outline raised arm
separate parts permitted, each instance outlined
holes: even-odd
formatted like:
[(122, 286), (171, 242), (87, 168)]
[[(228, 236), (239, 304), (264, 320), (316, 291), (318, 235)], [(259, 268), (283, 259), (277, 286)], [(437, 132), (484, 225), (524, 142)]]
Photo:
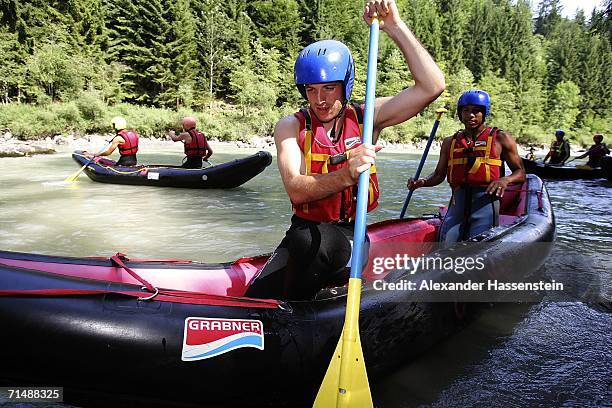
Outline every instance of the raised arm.
[(401, 18), (394, 0), (377, 0), (368, 2), (365, 8), (363, 18), (370, 25), (375, 14), (379, 17), (380, 27), (396, 44), (404, 56), (415, 83), (413, 86), (403, 90), (394, 96), (377, 98), (376, 102), (374, 124), (374, 133), (375, 139), (383, 128), (401, 123), (414, 116), (421, 111), (441, 94), (445, 88), (444, 75), (427, 51), (416, 38)]
[(182, 141), (186, 143), (190, 143), (191, 141), (191, 135), (187, 132), (181, 132), (180, 134), (176, 135), (175, 131), (171, 130), (168, 134), (169, 137), (175, 142)]

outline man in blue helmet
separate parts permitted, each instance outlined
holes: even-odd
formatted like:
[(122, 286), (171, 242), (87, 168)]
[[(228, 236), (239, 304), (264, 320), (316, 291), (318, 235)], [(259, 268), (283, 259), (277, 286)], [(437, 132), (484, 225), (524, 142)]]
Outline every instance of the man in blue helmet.
[[(350, 103), (354, 79), (354, 61), (349, 49), (339, 41), (325, 40), (308, 45), (299, 53), (294, 67), (296, 87), (308, 103), (308, 107), (295, 114), (282, 118), (276, 125), (274, 133), (279, 170), (294, 213), (290, 227), (275, 254), (280, 259), (285, 252), (286, 266), (281, 285), (285, 297), (295, 299), (312, 298), (321, 288), (334, 284), (344, 284), (348, 278), (347, 265), (352, 252), (349, 238), (352, 234), (356, 203), (356, 191), (359, 174), (372, 166), (368, 211), (376, 208), (379, 192), (374, 166), (375, 152), (381, 148), (361, 144), (362, 120), (364, 105)], [(445, 88), (444, 76), (431, 57), (402, 20), (394, 0), (374, 0), (365, 5), (363, 17), (369, 26), (374, 16), (378, 17), (381, 30), (387, 33), (404, 55), (415, 84), (392, 96), (377, 98), (375, 102), (373, 137), (374, 144), (383, 128), (401, 123), (418, 113), (441, 94)], [(265, 268), (257, 279), (265, 278), (267, 273)]]
[(556, 140), (552, 142), (550, 149), (543, 161), (545, 163), (550, 157), (550, 164), (560, 166), (564, 165), (567, 160), (570, 156), (570, 146), (568, 141), (564, 139), (565, 132), (559, 128), (555, 133)]
[[(490, 112), (490, 98), (487, 92), (480, 90), (468, 90), (460, 96), (457, 106), (457, 113), (460, 120), (464, 124), (464, 129), (447, 138), (443, 142), (438, 163), (433, 173), (427, 177), (416, 180), (408, 179), (408, 189), (436, 186), (446, 178), (452, 189), (452, 197), (445, 217), (440, 230), (440, 241), (448, 244), (469, 239), (493, 227), (498, 225), (499, 209), (499, 201), (508, 185), (514, 183), (522, 183), (525, 179), (525, 174), (515, 141), (510, 134), (500, 129), (488, 126), (485, 121)], [(512, 173), (505, 177), (503, 163), (507, 163)]]

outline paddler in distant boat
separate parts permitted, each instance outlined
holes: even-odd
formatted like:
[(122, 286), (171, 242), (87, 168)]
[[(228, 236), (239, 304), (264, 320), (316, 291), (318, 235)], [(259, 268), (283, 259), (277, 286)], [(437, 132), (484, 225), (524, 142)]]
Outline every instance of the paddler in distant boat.
[(603, 157), (610, 154), (610, 151), (606, 144), (603, 143), (604, 136), (598, 133), (593, 136), (594, 144), (582, 155), (576, 157), (575, 159), (580, 159), (584, 158), (588, 156), (589, 158), (588, 162), (584, 165), (575, 166), (578, 168), (587, 169), (591, 169), (601, 167)]
[(536, 161), (535, 148), (532, 146), (531, 145), (528, 153), (525, 158), (532, 161)]
[[(490, 111), (490, 96), (486, 91), (474, 89), (466, 91), (460, 96), (457, 106), (457, 115), (465, 128), (444, 139), (436, 168), (430, 176), (416, 180), (409, 178), (407, 185), (409, 189), (437, 186), (446, 178), (452, 189), (452, 195), (445, 218), (440, 229), (440, 241), (448, 244), (469, 239), (499, 224), (499, 211), (500, 201), (509, 184), (521, 183), (525, 181), (525, 174), (515, 141), (509, 133), (485, 123)], [(507, 164), (512, 173), (505, 177), (503, 162)]]
[[(351, 244), (347, 236), (352, 237), (355, 217), (357, 184), (360, 173), (371, 167), (368, 203), (368, 211), (372, 211), (378, 205), (379, 189), (374, 162), (379, 147), (361, 144), (364, 105), (351, 102), (355, 73), (354, 59), (347, 45), (335, 40), (324, 40), (310, 44), (299, 52), (294, 66), (294, 78), (297, 89), (308, 105), (298, 112), (280, 119), (275, 128), (274, 137), (278, 155), (278, 169), (293, 208), (291, 224), (270, 265), (284, 253), (287, 261), (280, 264), (287, 267), (279, 283), (284, 299), (311, 299), (320, 289), (333, 284), (345, 284), (349, 278), (347, 264), (351, 256)], [(443, 73), (401, 18), (395, 2), (388, 0), (367, 1), (362, 18), (370, 26), (374, 16), (378, 17), (381, 30), (386, 33), (403, 54), (415, 83), (395, 95), (376, 98), (373, 122), (373, 144), (383, 128), (401, 123), (416, 115), (440, 95), (446, 87)], [(265, 296), (254, 288), (266, 281), (273, 268), (267, 265), (257, 277), (249, 295)]]
[(565, 138), (564, 140), (565, 132), (559, 128), (555, 133), (556, 140), (551, 143), (550, 149), (543, 161), (544, 164), (550, 157), (550, 165), (563, 166), (570, 156), (570, 144)]
[(139, 137), (134, 129), (127, 129), (127, 121), (122, 116), (116, 116), (111, 119), (111, 125), (115, 134), (110, 143), (110, 146), (104, 151), (96, 155), (101, 156), (109, 156), (118, 148), (120, 154), (120, 158), (116, 163), (117, 166), (135, 166), (137, 163), (138, 141)]
[(204, 134), (196, 128), (197, 123), (194, 117), (189, 116), (183, 118), (181, 122), (183, 131), (177, 135), (173, 130), (169, 132), (169, 137), (175, 142), (183, 141), (184, 146), (185, 158), (182, 165), (183, 168), (197, 169), (202, 168), (203, 162), (208, 160), (213, 153), (213, 151), (208, 142)]

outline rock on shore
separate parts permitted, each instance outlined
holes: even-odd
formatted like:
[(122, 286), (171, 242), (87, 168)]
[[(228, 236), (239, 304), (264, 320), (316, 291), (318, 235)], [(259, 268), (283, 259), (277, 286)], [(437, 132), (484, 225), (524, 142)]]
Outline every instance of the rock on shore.
[(12, 137), (11, 133), (7, 132), (0, 136), (0, 157), (20, 157), (29, 156), (37, 154), (49, 154), (56, 153), (54, 141), (50, 138), (46, 138), (45, 140), (29, 141), (22, 141)]

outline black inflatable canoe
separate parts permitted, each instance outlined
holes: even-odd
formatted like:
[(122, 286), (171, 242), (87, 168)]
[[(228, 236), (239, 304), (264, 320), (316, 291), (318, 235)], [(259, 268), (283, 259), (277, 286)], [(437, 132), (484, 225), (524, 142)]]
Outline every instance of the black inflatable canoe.
[(595, 168), (591, 170), (578, 168), (571, 166), (557, 166), (545, 164), (523, 158), (523, 163), (526, 173), (535, 174), (542, 178), (553, 179), (590, 179), (607, 178), (608, 180), (612, 180), (612, 157), (603, 157), (603, 166), (600, 168)]
[[(109, 258), (69, 258), (0, 251), (0, 321), (3, 329), (0, 338), (0, 379), (19, 385), (34, 384), (63, 386), (68, 403), (75, 390), (86, 393), (89, 402), (98, 397), (146, 402), (147, 406), (180, 403), (219, 406), (311, 406), (342, 329), (346, 300), (346, 287), (322, 288), (314, 300), (258, 299), (244, 296), (269, 257), (242, 258), (228, 264), (201, 264), (188, 261), (126, 259), (120, 255)], [(441, 218), (436, 217), (390, 220), (368, 226), (370, 245), (369, 259), (363, 275), (360, 322), (361, 340), (369, 375), (373, 377), (417, 355), (464, 324), (477, 304), (425, 300), (412, 290), (380, 290), (383, 284), (399, 284), (409, 278), (441, 283), (457, 280), (482, 280), (517, 281), (536, 270), (545, 260), (555, 235), (554, 216), (543, 183), (535, 176), (529, 176), (528, 182), (506, 193), (502, 206), (501, 225), (453, 248), (439, 249), (434, 246)], [(427, 259), (451, 257), (484, 257), (488, 268), (468, 270), (461, 274), (435, 265), (424, 266), (415, 276), (406, 269), (377, 270), (376, 260), (403, 254), (420, 257), (424, 250)]]
[[(89, 178), (95, 181), (106, 183), (168, 187), (228, 189), (238, 187), (262, 172), (272, 161), (271, 153), (264, 151), (260, 151), (255, 154), (247, 157), (200, 169), (186, 169), (179, 166), (155, 165), (140, 165), (132, 167), (117, 166), (114, 161), (100, 157), (95, 158), (87, 167), (85, 172)], [(85, 165), (91, 157), (84, 155), (82, 151), (75, 151), (72, 155), (73, 159), (81, 166)]]

